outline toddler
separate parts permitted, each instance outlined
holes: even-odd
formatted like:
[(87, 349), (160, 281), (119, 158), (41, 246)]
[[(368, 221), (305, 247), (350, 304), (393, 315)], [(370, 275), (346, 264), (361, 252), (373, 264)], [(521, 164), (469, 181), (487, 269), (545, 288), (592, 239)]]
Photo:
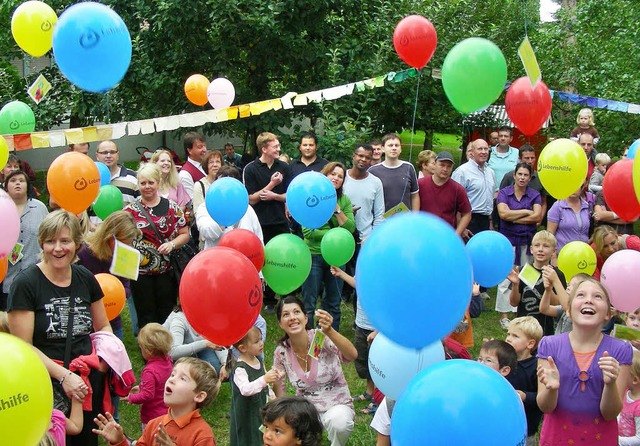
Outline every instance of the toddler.
[(140, 416), (143, 430), (148, 422), (167, 413), (167, 407), (164, 400), (165, 383), (171, 374), (173, 367), (173, 362), (168, 354), (172, 346), (172, 337), (169, 331), (158, 323), (149, 323), (140, 330), (138, 337), (138, 342), (143, 357), (147, 362), (142, 371), (140, 385), (134, 387), (129, 395), (121, 400), (141, 405)]
[(604, 177), (608, 167), (611, 162), (611, 158), (605, 153), (598, 153), (595, 157), (595, 167), (590, 179), (588, 188), (590, 192), (596, 194), (602, 190), (602, 185)]
[(592, 110), (588, 108), (584, 108), (580, 110), (580, 111), (576, 120), (578, 126), (574, 128), (571, 134), (571, 139), (577, 142), (579, 137), (583, 133), (590, 133), (593, 137), (593, 143), (596, 144), (599, 140), (599, 133), (595, 127), (594, 120), (594, 116)]
[(322, 442), (322, 436), (323, 426), (318, 412), (314, 405), (305, 398), (298, 396), (285, 396), (270, 402), (261, 409), (263, 424), (262, 428), (264, 445), (295, 446), (320, 446)]

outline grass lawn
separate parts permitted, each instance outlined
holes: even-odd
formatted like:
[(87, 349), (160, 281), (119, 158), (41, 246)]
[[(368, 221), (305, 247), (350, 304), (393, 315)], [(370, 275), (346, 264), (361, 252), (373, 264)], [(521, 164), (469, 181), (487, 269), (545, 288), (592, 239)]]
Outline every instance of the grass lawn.
[[(224, 446), (229, 444), (229, 421), (226, 417), (230, 407), (230, 389), (228, 383), (223, 383), (217, 399), (207, 408), (203, 412), (204, 419), (212, 426), (218, 446)], [(483, 338), (495, 337), (497, 339), (504, 339), (506, 332), (499, 327), (498, 316), (495, 311), (484, 311), (479, 318), (472, 320), (474, 333), (475, 347), (470, 349), (472, 356), (477, 356)], [(356, 409), (355, 429), (348, 444), (357, 445), (375, 445), (376, 434), (369, 426), (372, 416), (361, 414), (359, 410), (364, 407), (366, 403), (357, 403)], [(122, 403), (120, 407), (120, 420), (126, 433), (133, 438), (138, 438), (141, 432), (139, 414), (139, 406)], [(123, 319), (126, 346), (133, 364), (134, 371), (139, 378), (143, 363), (135, 338), (131, 334), (128, 313)], [(268, 325), (267, 341), (264, 349), (267, 368), (271, 366), (273, 359), (272, 354), (275, 348), (277, 339), (283, 334), (277, 324), (275, 315), (264, 315)], [(342, 366), (352, 394), (359, 394), (365, 390), (364, 380), (359, 379), (352, 363)], [(354, 312), (351, 304), (342, 303), (342, 321), (341, 331), (348, 339), (353, 339), (353, 328)], [(486, 308), (493, 310), (495, 303), (495, 288), (488, 293), (494, 297), (489, 301), (485, 301)], [(289, 393), (294, 394), (291, 388)]]

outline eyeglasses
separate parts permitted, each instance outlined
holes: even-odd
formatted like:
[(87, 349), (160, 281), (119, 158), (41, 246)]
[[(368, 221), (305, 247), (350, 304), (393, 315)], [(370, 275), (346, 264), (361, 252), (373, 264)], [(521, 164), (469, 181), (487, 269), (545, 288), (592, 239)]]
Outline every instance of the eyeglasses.
[(489, 365), (494, 364), (498, 365), (497, 364), (496, 362), (489, 358), (485, 358), (480, 357), (476, 358), (476, 361), (480, 363)]
[(112, 150), (110, 151), (96, 152), (97, 154), (106, 155), (114, 155), (119, 152), (116, 150)]

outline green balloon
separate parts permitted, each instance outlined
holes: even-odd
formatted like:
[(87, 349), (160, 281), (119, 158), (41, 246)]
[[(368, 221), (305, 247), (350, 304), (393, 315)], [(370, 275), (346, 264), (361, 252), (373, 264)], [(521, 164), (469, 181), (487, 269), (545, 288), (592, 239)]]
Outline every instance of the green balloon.
[(0, 134), (4, 135), (9, 134), (29, 133), (34, 131), (35, 127), (35, 117), (33, 111), (27, 104), (17, 100), (8, 103), (0, 109)]
[(280, 234), (269, 241), (264, 247), (265, 262), (262, 269), (262, 273), (268, 285), (278, 294), (282, 296), (286, 295), (292, 292), (302, 285), (309, 275), (311, 268), (311, 255), (309, 249), (302, 239), (292, 234)]
[(500, 95), (504, 89), (507, 77), (507, 68), (506, 61), (499, 47), (492, 42), (482, 38), (468, 38), (455, 45), (448, 53), (442, 66), (442, 82), (444, 90), (451, 104), (461, 113), (468, 114), (481, 110), (495, 101)]
[(335, 227), (326, 232), (321, 241), (321, 252), (322, 256), (327, 263), (332, 266), (340, 267), (346, 264), (352, 257), (355, 251), (355, 240), (352, 233), (345, 229), (340, 227)]
[(100, 219), (104, 220), (112, 213), (123, 209), (123, 196), (121, 191), (114, 185), (105, 185), (100, 188), (98, 196), (92, 207), (95, 213)]

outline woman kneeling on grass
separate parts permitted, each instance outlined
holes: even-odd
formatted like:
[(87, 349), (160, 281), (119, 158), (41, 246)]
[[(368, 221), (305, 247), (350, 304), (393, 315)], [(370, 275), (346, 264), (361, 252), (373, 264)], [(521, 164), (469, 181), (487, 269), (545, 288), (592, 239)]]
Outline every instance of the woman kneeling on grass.
[[(285, 333), (274, 353), (274, 368), (285, 373), (290, 383), (296, 390), (297, 395), (306, 397), (318, 410), (332, 446), (343, 446), (353, 431), (355, 414), (348, 386), (342, 370), (341, 363), (356, 359), (357, 351), (351, 342), (332, 328), (333, 317), (325, 310), (317, 310), (315, 314), (320, 330), (306, 330), (307, 318), (303, 302), (295, 296), (288, 296), (280, 300), (276, 308), (276, 315), (280, 326)], [(278, 397), (285, 395), (285, 379), (274, 382), (274, 391)], [(317, 352), (313, 357), (308, 354), (312, 344)], [(323, 342), (317, 342), (319, 338), (324, 338)]]

